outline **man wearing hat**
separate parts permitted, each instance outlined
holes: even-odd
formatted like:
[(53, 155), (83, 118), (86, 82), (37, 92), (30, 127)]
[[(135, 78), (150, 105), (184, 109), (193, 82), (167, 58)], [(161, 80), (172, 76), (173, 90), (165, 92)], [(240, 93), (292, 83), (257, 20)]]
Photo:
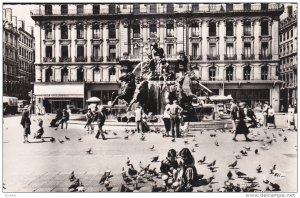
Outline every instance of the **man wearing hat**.
[(182, 112), (183, 109), (178, 105), (177, 100), (174, 100), (172, 105), (170, 107), (170, 117), (171, 125), (172, 137), (175, 138), (175, 134), (174, 127), (177, 129), (175, 129), (176, 131), (176, 135), (178, 139), (180, 136), (179, 129), (180, 121), (179, 117), (179, 113)]

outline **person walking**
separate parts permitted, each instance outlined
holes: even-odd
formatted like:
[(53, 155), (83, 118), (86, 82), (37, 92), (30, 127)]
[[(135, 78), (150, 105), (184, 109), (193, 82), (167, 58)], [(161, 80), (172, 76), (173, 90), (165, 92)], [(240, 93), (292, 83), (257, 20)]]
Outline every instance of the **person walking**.
[[(62, 118), (59, 123), (61, 125), (61, 129), (63, 129), (63, 126), (65, 122), (66, 128), (67, 130), (67, 122), (69, 119), (69, 111), (68, 113), (66, 109), (63, 109), (62, 116)], [(55, 129), (57, 130), (57, 129), (59, 126)]]
[(96, 117), (95, 117), (97, 121), (98, 129), (97, 133), (95, 137), (97, 139), (99, 139), (100, 134), (102, 138), (104, 140), (106, 140), (106, 137), (104, 136), (104, 132), (102, 128), (104, 125), (106, 118), (104, 112), (104, 108), (102, 105), (99, 109), (99, 111), (97, 113)]
[(166, 101), (167, 104), (166, 104), (163, 116), (163, 121), (165, 126), (166, 134), (165, 134), (168, 138), (171, 127), (170, 114), (170, 105), (171, 107), (169, 100)]
[(291, 130), (291, 126), (294, 126), (294, 130), (296, 130), (295, 119), (295, 110), (293, 106), (291, 105), (289, 105), (288, 112), (288, 116), (287, 120), (288, 124), (288, 130)]
[(92, 123), (94, 119), (94, 114), (89, 107), (87, 114), (86, 113), (86, 117), (87, 121), (85, 126), (84, 128), (88, 127), (87, 128), (88, 134), (89, 132), (90, 127), (91, 129), (91, 134), (92, 134), (94, 130), (94, 125), (93, 127)]
[(271, 123), (272, 125), (273, 123), (274, 128), (276, 128), (275, 118), (275, 114), (274, 110), (270, 104), (268, 111), (267, 120), (267, 128), (269, 128)]
[(248, 127), (246, 125), (245, 120), (244, 122), (245, 117), (244, 108), (244, 104), (243, 104), (241, 105), (240, 106), (238, 112), (238, 117), (239, 121), (236, 128), (235, 135), (233, 139), (235, 141), (237, 141), (236, 136), (239, 134), (244, 134), (244, 135), (246, 139), (246, 141), (253, 141), (247, 137), (247, 133), (248, 134), (250, 133)]
[(237, 117), (238, 107), (233, 100), (232, 102), (231, 100), (231, 105), (230, 110), (232, 122), (233, 127), (233, 131), (236, 131), (236, 127), (235, 120), (237, 120)]
[(28, 134), (29, 136), (31, 132), (30, 129), (31, 121), (29, 117), (29, 109), (27, 110), (23, 113), (21, 121), (21, 125), (23, 126), (24, 132), (23, 134), (24, 138), (24, 143), (27, 143), (25, 142), (29, 143), (28, 138)]
[(256, 116), (254, 112), (251, 108), (248, 108), (247, 113), (247, 117), (249, 117), (251, 121), (250, 120), (251, 124), (248, 128), (252, 128), (250, 127), (256, 128), (257, 126)]
[(180, 124), (179, 113), (182, 112), (183, 109), (177, 104), (177, 100), (174, 100), (172, 105), (170, 107), (170, 117), (171, 125), (172, 137), (175, 138), (175, 129), (176, 131), (176, 135), (178, 139), (180, 136), (179, 126)]
[(140, 106), (138, 105), (136, 106), (135, 115), (135, 119), (137, 132), (138, 132), (139, 134), (142, 129), (142, 120), (143, 112)]
[(263, 107), (263, 112), (264, 122), (264, 126), (267, 127), (267, 122), (268, 112), (269, 106), (266, 102)]

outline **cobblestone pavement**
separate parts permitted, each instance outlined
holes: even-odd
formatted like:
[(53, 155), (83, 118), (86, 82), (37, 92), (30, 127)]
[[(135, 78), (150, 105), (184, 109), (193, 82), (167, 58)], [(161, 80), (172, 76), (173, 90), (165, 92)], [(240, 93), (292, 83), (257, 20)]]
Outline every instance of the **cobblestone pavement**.
[[(139, 160), (148, 165), (152, 156), (159, 155), (159, 161), (165, 158), (169, 149), (173, 148), (178, 151), (185, 147), (196, 150), (193, 154), (196, 161), (206, 156), (207, 162), (216, 161), (217, 171), (212, 173), (205, 165), (196, 164), (197, 172), (207, 178), (215, 174), (215, 179), (212, 186), (215, 191), (222, 186), (227, 177), (228, 165), (235, 160), (233, 153), (242, 150), (244, 145), (252, 147), (247, 156), (239, 159), (237, 167), (251, 177), (256, 177), (261, 189), (265, 191), (266, 185), (261, 181), (265, 177), (279, 184), (283, 192), (297, 192), (297, 152), (296, 148), (297, 142), (297, 131), (285, 131), (281, 137), (277, 134), (283, 131), (279, 128), (266, 130), (269, 137), (276, 136), (276, 141), (271, 144), (269, 150), (262, 150), (262, 141), (245, 142), (243, 135), (237, 136), (238, 142), (232, 141), (233, 134), (228, 132), (224, 133), (218, 132), (217, 137), (209, 137), (214, 131), (207, 130), (202, 133), (196, 132), (195, 142), (192, 137), (176, 139), (173, 143), (170, 138), (164, 138), (158, 133), (147, 133), (145, 141), (140, 141), (140, 134), (129, 135), (129, 140), (123, 138), (129, 134), (124, 132), (125, 126), (105, 126), (104, 130), (108, 130), (107, 140), (95, 139), (95, 134), (88, 134), (82, 125), (69, 125), (67, 129), (55, 129), (47, 127), (52, 117), (46, 116), (40, 116), (44, 121), (45, 135), (45, 142), (32, 139), (33, 133), (37, 125), (37, 116), (32, 116), (32, 132), (28, 143), (24, 144), (22, 135), (23, 131), (20, 124), (20, 116), (4, 118), (3, 125), (3, 180), (5, 187), (4, 192), (67, 192), (71, 183), (68, 179), (69, 174), (74, 170), (76, 178), (80, 178), (85, 187), (87, 192), (107, 191), (98, 181), (106, 169), (110, 169), (112, 173), (111, 183), (112, 191), (118, 191), (122, 180), (121, 175), (122, 167), (126, 167), (127, 156), (138, 170)], [(268, 171), (275, 164), (283, 177), (273, 177)], [(260, 140), (266, 137), (263, 128), (253, 129), (253, 133), (260, 133), (257, 137)], [(278, 127), (285, 127), (284, 119), (278, 118)], [(150, 167), (159, 169), (161, 162), (153, 162)], [(242, 183), (245, 181), (238, 179), (234, 173), (233, 183)], [(206, 191), (208, 185), (198, 187), (193, 190)], [(256, 168), (260, 163), (262, 167), (262, 173), (257, 173)], [(92, 147), (92, 155), (87, 155), (85, 151)], [(49, 142), (50, 137), (55, 137), (56, 143)], [(144, 186), (140, 191), (147, 190), (147, 184), (140, 184)], [(152, 145), (156, 145), (153, 152), (149, 149)], [(260, 155), (253, 154), (257, 147)], [(57, 139), (66, 141), (62, 145)], [(287, 138), (287, 142), (282, 141), (285, 135)], [(65, 136), (69, 137), (70, 141), (65, 140)], [(214, 144), (217, 139), (219, 146)], [(197, 142), (200, 147), (194, 147)], [(188, 145), (183, 141), (188, 140)], [(83, 141), (77, 141), (81, 137)]]

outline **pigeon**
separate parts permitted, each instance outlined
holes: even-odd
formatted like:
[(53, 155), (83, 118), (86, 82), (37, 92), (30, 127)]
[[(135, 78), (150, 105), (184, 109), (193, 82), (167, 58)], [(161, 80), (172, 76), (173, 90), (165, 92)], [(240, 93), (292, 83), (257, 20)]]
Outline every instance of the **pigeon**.
[(127, 157), (127, 160), (126, 163), (128, 167), (130, 165), (130, 161), (129, 157)]
[(2, 186), (3, 186), (3, 189), (6, 189), (4, 182)]
[(278, 134), (281, 138), (282, 137), (282, 133), (280, 132), (278, 132)]
[(258, 154), (258, 149), (255, 149), (255, 154)]
[(217, 146), (219, 146), (219, 144), (217, 140), (215, 142), (216, 147)]
[(154, 145), (148, 149), (152, 150), (150, 151), (154, 151), (154, 147), (155, 149)]
[(65, 138), (67, 141), (70, 141), (70, 137), (69, 139), (66, 135)]
[(227, 175), (228, 179), (231, 180), (232, 180), (232, 175), (233, 177), (232, 171), (231, 173), (230, 169)]
[(110, 175), (110, 170), (107, 169), (101, 177), (99, 183), (100, 184), (104, 184), (105, 182), (106, 181), (107, 181)]
[(216, 172), (215, 168), (217, 167), (211, 166), (209, 168), (211, 172)]
[(195, 149), (192, 147), (191, 151), (194, 152), (195, 152)]
[(238, 171), (236, 170), (235, 172), (238, 177), (246, 176), (246, 174), (240, 171)]
[(186, 144), (189, 144), (188, 140), (184, 140), (185, 145)]
[(247, 156), (248, 152), (247, 154), (247, 151), (241, 150), (240, 152), (243, 156)]
[(128, 140), (129, 136), (128, 135), (123, 138), (126, 140)]
[(233, 155), (234, 155), (236, 159), (241, 159), (241, 157), (238, 153), (234, 152)]
[(218, 135), (216, 134), (210, 134), (210, 137), (216, 137)]
[(273, 133), (272, 132), (272, 136), (275, 140), (276, 137), (277, 136)]
[(208, 192), (213, 192), (213, 189), (211, 184), (207, 187), (209, 188), (205, 191)]
[(256, 177), (244, 177), (243, 179), (249, 182), (254, 182), (252, 181), (256, 180)]
[(82, 140), (81, 136), (78, 140), (80, 143)]
[(143, 141), (145, 140), (145, 136), (143, 134), (140, 139)]
[(216, 160), (213, 161), (213, 162), (207, 165), (207, 167), (215, 166), (216, 162)]
[(279, 185), (275, 183), (270, 182), (271, 188), (272, 186), (272, 191), (280, 191), (281, 190)]
[(247, 151), (251, 151), (250, 145), (249, 147), (247, 147), (243, 146), (243, 148)]
[(152, 168), (154, 169), (148, 169), (148, 174), (152, 175), (153, 176), (158, 176), (158, 173), (156, 172), (156, 168)]
[(232, 169), (236, 167), (237, 165), (237, 161), (236, 159), (233, 163), (228, 165), (228, 167), (231, 167)]
[(152, 158), (151, 161), (152, 162), (157, 162), (157, 161), (159, 157), (160, 156), (156, 156)]
[(272, 168), (270, 170), (270, 174), (273, 174), (274, 172), (275, 169), (276, 171), (276, 164), (274, 164)]
[(116, 135), (118, 134), (114, 132), (113, 131), (113, 135), (117, 136)]
[(196, 141), (195, 137), (194, 135), (192, 141)]
[(264, 144), (266, 145), (261, 146), (261, 149), (265, 150), (269, 150), (270, 148), (268, 144)]
[(88, 154), (92, 154), (92, 148), (91, 148), (85, 152)]
[(207, 184), (210, 184), (211, 183), (214, 178), (215, 180), (215, 176), (214, 175), (212, 176), (207, 179), (206, 180)]
[(69, 179), (71, 182), (75, 180), (76, 178), (74, 174), (74, 171), (72, 171), (69, 177)]
[(51, 143), (54, 143), (55, 142), (55, 138), (51, 137), (50, 140)]
[(170, 141), (175, 142), (175, 138), (171, 138), (173, 139)]
[(203, 164), (205, 162), (206, 158), (206, 156), (204, 156), (203, 159), (199, 160), (198, 163)]
[(261, 170), (261, 166), (260, 163), (256, 169), (257, 173), (261, 173), (262, 171)]
[(68, 188), (71, 192), (73, 192), (77, 190), (77, 189), (81, 184), (80, 179), (78, 179), (74, 181)]
[(125, 128), (125, 132), (128, 133), (131, 131)]
[(195, 144), (195, 147), (199, 147), (199, 145), (197, 144)]
[(137, 169), (136, 171), (131, 163), (130, 166), (128, 170), (128, 174), (131, 176), (133, 176), (137, 175), (138, 171), (137, 173)]
[(286, 142), (287, 142), (287, 137), (285, 135), (283, 141)]
[(64, 142), (64, 141), (59, 139), (58, 140), (62, 145)]

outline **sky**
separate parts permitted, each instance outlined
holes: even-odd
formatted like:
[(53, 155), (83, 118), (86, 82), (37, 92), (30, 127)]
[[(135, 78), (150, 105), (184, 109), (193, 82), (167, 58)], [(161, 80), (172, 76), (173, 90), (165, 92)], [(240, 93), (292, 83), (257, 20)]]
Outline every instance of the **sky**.
[(3, 4), (3, 8), (12, 8), (12, 16), (17, 16), (17, 19), (20, 20), (24, 20), (25, 22), (25, 27), (30, 26), (34, 26), (34, 22), (31, 17), (30, 15), (30, 11), (33, 10), (37, 9), (37, 5), (27, 5), (15, 4), (11, 5), (7, 4)]

